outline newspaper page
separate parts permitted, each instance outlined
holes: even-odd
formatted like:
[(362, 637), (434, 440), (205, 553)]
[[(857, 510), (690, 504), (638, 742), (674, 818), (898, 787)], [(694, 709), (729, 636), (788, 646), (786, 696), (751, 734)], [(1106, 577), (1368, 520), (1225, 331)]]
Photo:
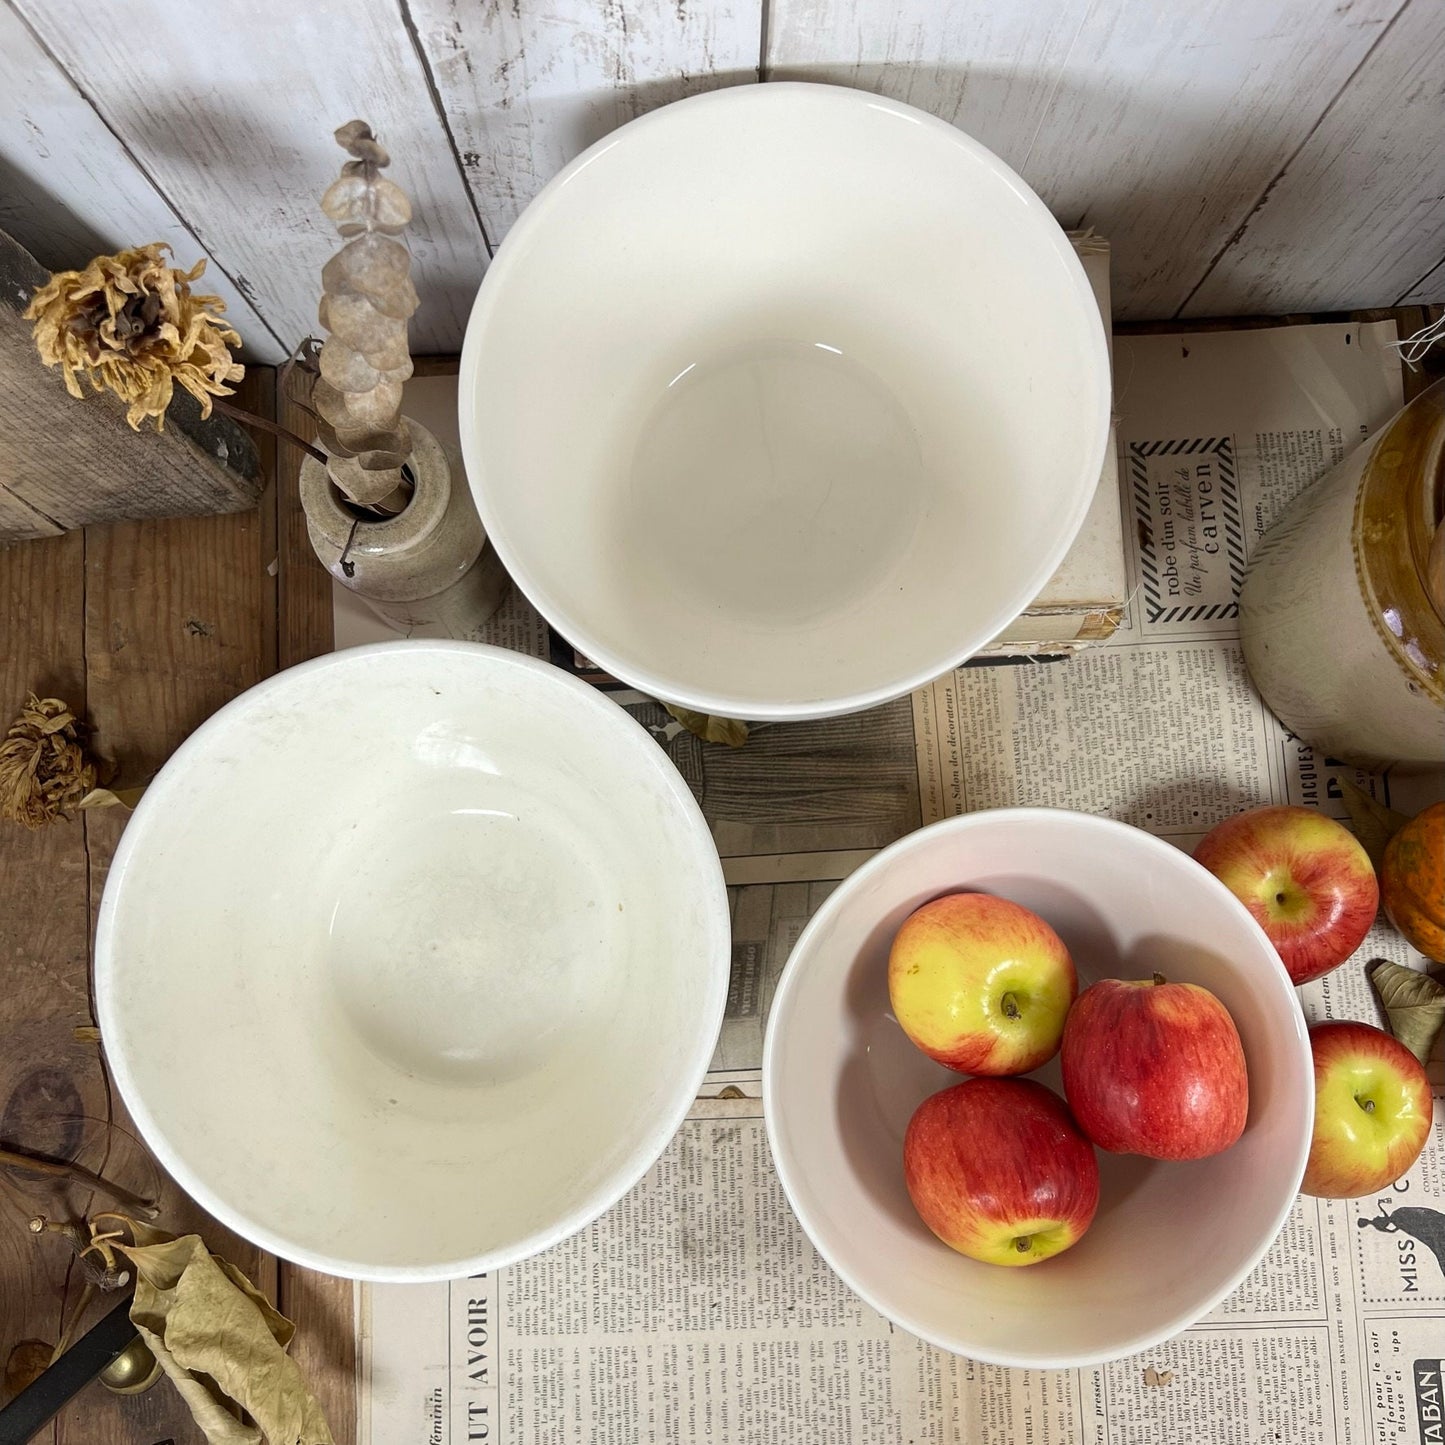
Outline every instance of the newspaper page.
[[(1189, 850), (1213, 823), (1256, 802), (1291, 801), (1344, 817), (1341, 776), (1384, 795), (1387, 785), (1311, 752), (1270, 716), (1248, 682), (1237, 641), (1236, 596), (1244, 562), (1278, 510), (1401, 404), (1393, 322), (1117, 339), (1121, 495), (1132, 593), (1125, 625), (1110, 643), (1055, 664), (960, 668), (909, 698), (852, 718), (757, 726), (742, 750), (700, 744), (647, 697), (615, 693), (677, 763), (712, 826), (730, 889), (734, 949), (726, 1020), (702, 1098), (656, 1166), (611, 1212), (542, 1256), (485, 1276), (430, 1286), (358, 1287), (361, 1440), (372, 1445), (694, 1445), (817, 1441), (835, 1445), (1172, 1445), (1176, 1444), (1417, 1445), (1440, 1439), (1445, 1342), (1445, 1108), (1419, 1163), (1378, 1196), (1349, 1202), (1300, 1198), (1284, 1231), (1252, 1277), (1203, 1322), (1145, 1355), (1073, 1372), (1005, 1370), (926, 1347), (872, 1311), (832, 1274), (794, 1220), (773, 1169), (761, 1119), (760, 1064), (768, 1006), (792, 945), (820, 901), (862, 860), (921, 824), (962, 811), (1017, 804), (1065, 806), (1119, 817)], [(1381, 1021), (1361, 968), (1349, 965), (1300, 991), (1307, 1015)], [(549, 656), (556, 639), (515, 596), (482, 639)], [(338, 646), (388, 635), (351, 597), (338, 596)], [(1418, 966), (1423, 962), (1388, 926), (1376, 925), (1361, 953)], [(1445, 1064), (1430, 1065), (1437, 1096), (1445, 1091)]]

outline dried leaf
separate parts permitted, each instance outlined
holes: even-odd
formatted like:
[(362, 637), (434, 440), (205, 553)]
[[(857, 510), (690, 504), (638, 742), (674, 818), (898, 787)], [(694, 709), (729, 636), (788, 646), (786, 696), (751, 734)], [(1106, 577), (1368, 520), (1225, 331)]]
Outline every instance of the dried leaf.
[(410, 222), (412, 215), (410, 202), (399, 186), (384, 177), (346, 171), (326, 191), (321, 202), (323, 211), (344, 236), (375, 230), (389, 234), (399, 233)]
[(1407, 816), (1382, 804), (1344, 777), (1338, 777), (1344, 800), (1359, 841), (1364, 848), (1377, 872), (1381, 869), (1384, 850), (1391, 836), (1409, 820)]
[[(111, 1242), (134, 1263), (138, 1279), (129, 1317), (189, 1407), (211, 1445), (327, 1445), (334, 1445), (322, 1410), (286, 1350), (296, 1329), (236, 1267), (210, 1253), (198, 1234), (177, 1237), (130, 1219), (125, 1221), (134, 1243)], [(239, 1411), (249, 1414), (256, 1425), (241, 1424)]]
[(77, 1043), (100, 1044), (102, 1037), (100, 1029), (93, 1025), (75, 1026), (73, 1036)]
[(382, 301), (398, 304), (415, 296), (410, 280), (411, 256), (405, 245), (395, 239), (372, 233), (350, 240), (323, 266), (322, 277), (323, 290), (329, 295), (350, 291), (361, 293), (390, 314), (399, 314)]
[(144, 785), (139, 787), (120, 789), (94, 788), (85, 795), (76, 806), (81, 810), (117, 806), (132, 810), (146, 790)]
[(706, 742), (721, 743), (737, 748), (745, 744), (749, 735), (748, 725), (743, 722), (680, 708), (664, 703), (665, 710), (689, 732)]
[(1370, 982), (1386, 1013), (1392, 1034), (1424, 1064), (1430, 1060), (1436, 1042), (1445, 1026), (1445, 985), (1425, 973), (1381, 959), (1373, 962), (1369, 969)]
[(379, 168), (389, 165), (389, 155), (378, 143), (368, 123), (359, 119), (354, 119), (333, 131), (334, 140), (356, 159)]
[(1174, 1372), (1170, 1370), (1159, 1371), (1153, 1367), (1147, 1367), (1143, 1373), (1143, 1381), (1146, 1386), (1159, 1387), (1168, 1385), (1174, 1376)]

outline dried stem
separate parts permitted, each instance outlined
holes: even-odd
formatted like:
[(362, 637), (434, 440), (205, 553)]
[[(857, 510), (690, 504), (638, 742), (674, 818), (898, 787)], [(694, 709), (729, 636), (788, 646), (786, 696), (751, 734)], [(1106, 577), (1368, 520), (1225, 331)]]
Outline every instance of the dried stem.
[(288, 429), (272, 421), (220, 400), (213, 397), (212, 404), (214, 410), (228, 416), (246, 426), (260, 429), (289, 442), (325, 465), (328, 460), (324, 452), (299, 437)]
[(52, 1353), (50, 1364), (54, 1364), (69, 1346), (74, 1331), (95, 1293), (96, 1285), (87, 1277), (75, 1305), (64, 1324)]
[(103, 1242), (115, 1236), (94, 1237), (79, 1225), (70, 1222), (50, 1220), (41, 1215), (30, 1220), (30, 1230), (34, 1235), (54, 1234), (64, 1239), (75, 1255), (84, 1278), (102, 1292), (112, 1293), (128, 1285), (131, 1279), (129, 1271), (120, 1267), (112, 1251)]
[(39, 1158), (0, 1147), (0, 1167), (9, 1167), (57, 1178), (62, 1178), (103, 1195), (111, 1201), (145, 1218), (153, 1219), (160, 1213), (156, 1205), (92, 1172), (77, 1164)]

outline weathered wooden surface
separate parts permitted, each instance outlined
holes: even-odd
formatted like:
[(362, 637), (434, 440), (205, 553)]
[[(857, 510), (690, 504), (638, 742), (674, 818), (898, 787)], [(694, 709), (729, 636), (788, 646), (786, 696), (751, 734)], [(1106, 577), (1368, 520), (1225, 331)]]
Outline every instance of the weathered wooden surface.
[[(277, 492), (278, 666), (287, 667), (333, 650), (332, 580), (311, 549), (298, 487), (302, 455), (294, 447), (282, 446), (277, 458)], [(278, 398), (278, 420), (296, 435), (309, 440), (314, 433), (310, 416), (283, 395)]]
[(412, 330), (419, 350), (456, 350), (487, 255), (539, 187), (585, 146), (634, 116), (691, 92), (763, 78), (802, 78), (854, 84), (911, 101), (970, 131), (1024, 173), (1066, 225), (1091, 224), (1114, 241), (1117, 308), (1122, 318), (1225, 315), (1439, 300), (1445, 293), (1439, 133), (1445, 6), (1438, 0), (1025, 0), (630, 0), (626, 3), (478, 4), (468, 0), (215, 0), (200, 19), (183, 0), (135, 0), (104, 7), (73, 0), (7, 0), (0, 7), (0, 86), (14, 100), (0, 115), (0, 217), (51, 264), (78, 259), (91, 235), (109, 244), (171, 238), (181, 260), (209, 253), (242, 335), (273, 360), (314, 326), (315, 278), (333, 240), (316, 201), (337, 166), (330, 129), (357, 113), (372, 121), (395, 157), (394, 175), (416, 201), (417, 284), (424, 302)]
[[(123, 524), (0, 548), (0, 709), (6, 726), (28, 689), (63, 696), (94, 723), (96, 750), (122, 762), (122, 781), (145, 779), (191, 730), (230, 698), (274, 669), (277, 652), (274, 555), (276, 490), (271, 488), (261, 509), (240, 514)], [(74, 1029), (92, 1022), (88, 964), (93, 915), (125, 816), (110, 810), (33, 833), (8, 824), (0, 827), (0, 1143), (72, 1156), (104, 1134), (101, 1120), (131, 1129), (95, 1044), (75, 1040)], [(349, 1287), (309, 1280), (303, 1270), (279, 1277), (276, 1263), (205, 1216), (169, 1179), (143, 1164), (130, 1166), (136, 1182), (160, 1178), (162, 1222), (179, 1231), (194, 1228), (304, 1318), (297, 1349), (343, 1443), (354, 1438)], [(66, 1247), (54, 1238), (33, 1239), (24, 1224), (38, 1203), (78, 1215), (89, 1201), (74, 1189), (41, 1199), (30, 1180), (17, 1199), (12, 1171), (0, 1198), (0, 1364), (21, 1339), (56, 1341), (63, 1300), (75, 1301), (78, 1286)], [(139, 1398), (121, 1399), (92, 1384), (40, 1438), (47, 1445), (198, 1445), (202, 1438), (175, 1393), (163, 1382)], [(274, 410), (274, 374), (261, 369), (244, 383), (242, 402), (265, 416)], [(124, 1135), (114, 1134), (112, 1159), (143, 1158)], [(273, 472), (273, 443), (263, 437), (260, 448), (268, 477)]]
[(50, 270), (79, 269), (97, 254), (154, 241), (167, 241), (186, 270), (206, 256), (205, 288), (225, 300), (229, 318), (250, 346), (247, 360), (279, 362), (285, 350), (246, 297), (241, 286), (223, 270), (128, 149), (122, 135), (112, 130), (27, 24), (8, 4), (0, 4), (0, 137), (0, 225)]
[(412, 199), (415, 218), (407, 233), (421, 307), (412, 320), (412, 343), (419, 352), (455, 346), (487, 261), (481, 227), (397, 0), (352, 0), (299, 4), (292, 0), (226, 0), (199, 11), (185, 0), (160, 0), (96, 7), (83, 0), (11, 0), (172, 204), (247, 294), (287, 349), (315, 329), (320, 268), (339, 242), (318, 204), (345, 157), (331, 137), (334, 128), (357, 116), (368, 121), (394, 157), (390, 174)]
[(31, 325), (21, 314), (47, 274), (22, 247), (0, 230), (0, 542), (56, 534), (87, 523), (156, 516), (237, 511), (254, 508), (264, 484), (255, 443), (236, 423), (216, 413), (203, 422), (195, 399), (179, 390), (161, 433), (147, 423), (137, 433), (124, 421), (125, 406), (108, 392), (76, 398), (68, 394), (59, 371), (42, 365), (33, 346)]
[[(1368, 274), (1382, 295), (1394, 291), (1404, 304), (1445, 299), (1445, 280), (1439, 270), (1445, 250), (1445, 6), (1438, 0), (1410, 0), (1381, 35), (1352, 78), (1269, 186), (1183, 311), (1192, 316), (1218, 315), (1238, 295), (1249, 294), (1263, 311), (1321, 311), (1357, 304), (1357, 292)], [(1433, 270), (1431, 290), (1417, 290)]]
[[(880, 5), (871, 0), (773, 0), (769, 28), (768, 77), (830, 80), (876, 90), (938, 114), (980, 139), (1022, 174), (1066, 225), (1091, 225), (1113, 243), (1116, 308), (1121, 319), (1173, 316), (1203, 279), (1234, 233), (1343, 89), (1364, 109), (1385, 101), (1398, 77), (1357, 67), (1399, 10), (1403, 0), (1366, 0), (1339, 7), (1298, 0), (1244, 6), (1235, 0), (1163, 0), (1151, 5), (1064, 0), (1012, 5), (926, 0)], [(1379, 274), (1370, 248), (1332, 248), (1325, 232), (1366, 213), (1342, 165), (1326, 195), (1300, 198), (1285, 277), (1311, 282), (1314, 305), (1389, 303), (1421, 275)], [(1296, 309), (1301, 303), (1277, 288), (1265, 299), (1248, 284), (1215, 287), (1214, 312)], [(1397, 204), (1373, 211), (1372, 235), (1404, 235), (1418, 225), (1417, 209)], [(1397, 188), (1426, 180), (1433, 167), (1409, 154), (1381, 161)], [(1423, 27), (1445, 36), (1445, 7), (1422, 5)], [(1420, 148), (1434, 145), (1433, 128), (1416, 115)]]
[(713, 0), (709, 3), (635, 3), (604, 9), (589, 0), (558, 0), (548, 5), (479, 5), (467, 0), (408, 0), (410, 10), (491, 243), (496, 246), (540, 187), (590, 144), (646, 111), (692, 94), (758, 79), (762, 0)]

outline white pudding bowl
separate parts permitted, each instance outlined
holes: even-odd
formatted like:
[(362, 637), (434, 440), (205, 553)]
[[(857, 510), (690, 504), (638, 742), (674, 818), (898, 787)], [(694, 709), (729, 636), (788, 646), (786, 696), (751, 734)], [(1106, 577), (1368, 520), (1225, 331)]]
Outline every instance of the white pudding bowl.
[(696, 710), (749, 719), (805, 718), (857, 710), (905, 693), (986, 645), (1041, 591), (1077, 534), (1096, 486), (1108, 434), (1110, 379), (1100, 314), (1070, 242), (1033, 192), (995, 156), (950, 125), (907, 106), (843, 87), (772, 83), (707, 93), (655, 111), (594, 145), (546, 186), (507, 236), (474, 304), (462, 357), (458, 417), (468, 473), (482, 519), (504, 563), (533, 603), (576, 647), (637, 688)]
[(614, 703), (559, 670), (511, 652), (464, 643), (403, 642), (343, 651), (294, 668), (255, 687), (208, 720), (168, 761), (129, 822), (105, 887), (96, 943), (96, 998), (104, 1045), (126, 1103), (163, 1165), (214, 1216), (274, 1254), (332, 1274), (395, 1282), (460, 1277), (526, 1258), (590, 1222), (638, 1180), (664, 1148), (697, 1093), (720, 1027), (729, 967), (729, 918), (721, 867), (700, 810), (663, 750)]
[[(1274, 1241), (1294, 1204), (1313, 1126), (1313, 1069), (1305, 1022), (1287, 975), (1262, 930), (1221, 883), (1174, 846), (1120, 822), (1050, 809), (1010, 809), (959, 816), (921, 830), (890, 846), (842, 883), (815, 915), (795, 945), (773, 1002), (765, 1050), (763, 1087), (769, 1138), (781, 1181), (798, 1218), (825, 1260), (864, 1299), (895, 1324), (942, 1348), (992, 1364), (1036, 1368), (1080, 1368), (1145, 1350), (1197, 1322), (1243, 1281)], [(1033, 909), (1054, 926), (1070, 950), (1084, 987), (1100, 977), (1147, 977), (1153, 972), (1208, 988), (1227, 1006), (1241, 1034), (1249, 1076), (1250, 1112), (1242, 1139), (1222, 1154), (1185, 1164), (1099, 1153), (1101, 1200), (1093, 1225), (1072, 1249), (1032, 1267), (1010, 1268), (973, 1261), (943, 1245), (918, 1218), (904, 1186), (903, 1131), (919, 1102), (963, 1077), (933, 1063), (909, 1042), (890, 1013), (886, 973), (889, 947), (903, 919), (932, 897), (962, 889), (995, 893)], [(1056, 1059), (1032, 1075), (1061, 1093)]]

